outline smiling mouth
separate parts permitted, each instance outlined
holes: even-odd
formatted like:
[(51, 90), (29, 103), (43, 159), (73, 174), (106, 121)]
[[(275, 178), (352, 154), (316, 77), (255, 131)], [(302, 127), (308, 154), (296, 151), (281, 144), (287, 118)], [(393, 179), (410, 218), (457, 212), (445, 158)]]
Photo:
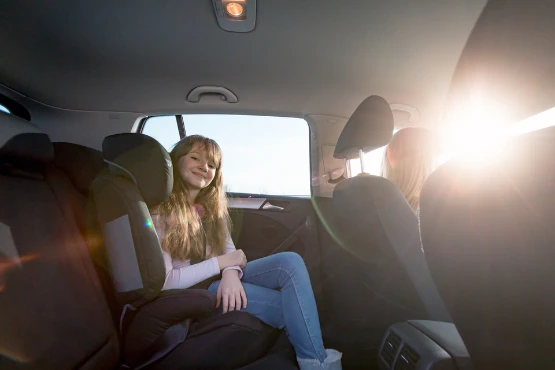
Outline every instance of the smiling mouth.
[(203, 175), (196, 173), (193, 172), (193, 174), (201, 179), (203, 179), (204, 181), (205, 177)]

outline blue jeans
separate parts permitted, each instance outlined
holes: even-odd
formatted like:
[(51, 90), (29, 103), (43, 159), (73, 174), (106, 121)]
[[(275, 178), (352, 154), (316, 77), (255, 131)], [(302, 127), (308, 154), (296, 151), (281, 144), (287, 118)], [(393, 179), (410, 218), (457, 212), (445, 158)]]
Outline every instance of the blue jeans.
[[(322, 362), (327, 358), (323, 343), (316, 304), (308, 273), (302, 257), (295, 253), (289, 252), (284, 252), (249, 262), (243, 270), (242, 282), (247, 298), (247, 308), (241, 310), (255, 316), (270, 326), (285, 330), (299, 358), (306, 359), (316, 359)], [(220, 281), (214, 281), (207, 290), (217, 293)]]

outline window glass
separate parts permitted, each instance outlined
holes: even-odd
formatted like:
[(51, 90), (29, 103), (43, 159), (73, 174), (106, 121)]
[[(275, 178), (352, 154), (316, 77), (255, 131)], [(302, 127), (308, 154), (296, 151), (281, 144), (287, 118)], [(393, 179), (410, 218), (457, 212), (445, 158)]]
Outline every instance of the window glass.
[(514, 135), (518, 135), (534, 131), (553, 126), (555, 125), (555, 107), (525, 119), (513, 125), (509, 131), (509, 134)]
[(0, 105), (0, 111), (10, 114), (11, 113), (10, 110), (5, 107), (6, 106)]
[(143, 128), (142, 133), (150, 136), (156, 139), (161, 144), (169, 151), (175, 144), (180, 139), (179, 134), (176, 118), (175, 116), (161, 116), (157, 117), (151, 117), (147, 119)]
[[(380, 176), (381, 174), (383, 158), (385, 151), (386, 146), (373, 150), (367, 153), (365, 153), (364, 157), (365, 173), (373, 175)], [(351, 172), (351, 178), (361, 173), (360, 159), (356, 158), (350, 160)], [(399, 130), (394, 130), (393, 133), (394, 134)]]
[(507, 149), (507, 139), (530, 132), (540, 130), (555, 125), (555, 107), (508, 126), (497, 123), (493, 120), (491, 122), (487, 120), (478, 121), (481, 125), (477, 125), (450, 130), (444, 134), (444, 141), (443, 145), (446, 150), (441, 156), (440, 163), (443, 163), (452, 158), (457, 157), (472, 162), (477, 165), (489, 162), (485, 159), (491, 159), (504, 156)]
[[(224, 159), (223, 168), (224, 182), (227, 192), (272, 195), (297, 196), (310, 196), (310, 138), (308, 123), (302, 118), (237, 115), (221, 115), (202, 114), (198, 115), (183, 115), (186, 135), (198, 134), (214, 139), (222, 148)], [(175, 116), (148, 118), (142, 132), (159, 140), (168, 151), (180, 140)]]

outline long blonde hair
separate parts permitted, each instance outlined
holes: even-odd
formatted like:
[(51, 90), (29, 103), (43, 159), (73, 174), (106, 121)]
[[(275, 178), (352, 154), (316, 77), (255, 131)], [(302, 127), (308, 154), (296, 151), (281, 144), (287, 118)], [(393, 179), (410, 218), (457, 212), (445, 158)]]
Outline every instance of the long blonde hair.
[(386, 148), (384, 155), (382, 167), (382, 175), (397, 185), (412, 208), (416, 211), (419, 206), (420, 194), (425, 181), (429, 175), (433, 172), (435, 166), (434, 162), (438, 149), (438, 145), (434, 135), (431, 131), (421, 128), (404, 128), (395, 133), (392, 139)]
[[(172, 192), (168, 199), (154, 209), (153, 213), (159, 214), (164, 232), (162, 243), (162, 248), (170, 254), (172, 258), (182, 260), (207, 258), (223, 254), (227, 236), (231, 228), (226, 195), (224, 190), (221, 167), (222, 163), (222, 150), (214, 140), (198, 135), (192, 135), (184, 138), (176, 144), (170, 153), (173, 166), (174, 183)], [(181, 157), (189, 153), (196, 144), (206, 151), (209, 159), (215, 163), (216, 169), (214, 178), (208, 186), (200, 190), (196, 200), (204, 209), (202, 220), (195, 209), (193, 204), (189, 201), (189, 191), (179, 172), (178, 162)], [(206, 244), (211, 245), (211, 252), (209, 256), (205, 256)]]

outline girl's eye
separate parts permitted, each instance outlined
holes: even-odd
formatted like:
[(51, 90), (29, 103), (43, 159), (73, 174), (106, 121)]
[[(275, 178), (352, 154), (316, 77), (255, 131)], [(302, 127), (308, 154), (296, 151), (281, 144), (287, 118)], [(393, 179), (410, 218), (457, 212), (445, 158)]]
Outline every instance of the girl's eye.
[(196, 157), (190, 157), (194, 160), (198, 160), (198, 158)]
[(213, 165), (209, 165), (209, 168), (214, 169), (215, 169), (215, 166)]

